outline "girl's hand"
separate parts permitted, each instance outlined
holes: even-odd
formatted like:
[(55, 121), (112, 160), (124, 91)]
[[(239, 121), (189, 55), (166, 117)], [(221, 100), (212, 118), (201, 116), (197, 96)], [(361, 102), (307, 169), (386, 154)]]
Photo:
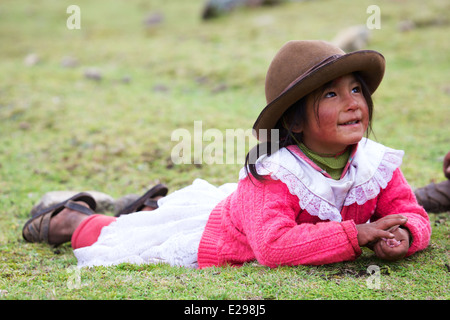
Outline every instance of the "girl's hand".
[(386, 241), (382, 239), (375, 243), (373, 249), (377, 257), (385, 260), (394, 261), (401, 259), (405, 256), (409, 248), (409, 242), (410, 238), (409, 233), (407, 230), (401, 228), (397, 228), (391, 231), (395, 236), (392, 244), (389, 243), (389, 240)]
[(371, 244), (376, 243), (383, 238), (390, 239), (394, 239), (395, 237), (394, 233), (390, 232), (389, 229), (395, 226), (403, 225), (407, 222), (407, 218), (405, 216), (398, 214), (392, 214), (384, 217), (374, 222), (356, 225), (356, 227), (358, 232), (357, 236), (359, 247), (367, 246), (371, 246)]

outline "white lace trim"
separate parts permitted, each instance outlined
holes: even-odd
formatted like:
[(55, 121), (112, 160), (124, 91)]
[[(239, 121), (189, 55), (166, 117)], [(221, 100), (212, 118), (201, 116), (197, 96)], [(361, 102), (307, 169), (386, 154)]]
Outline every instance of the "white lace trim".
[(298, 196), (300, 207), (305, 210), (310, 214), (314, 216), (318, 216), (321, 220), (341, 221), (342, 219), (338, 209), (327, 201), (319, 196), (313, 193), (296, 177), (290, 172), (284, 168), (279, 166), (277, 171), (274, 166), (264, 167), (269, 170), (272, 168), (274, 169), (273, 174), (271, 174), (271, 178), (275, 180), (280, 180), (286, 184), (291, 194)]
[[(286, 184), (291, 194), (298, 196), (300, 207), (313, 216), (318, 216), (321, 220), (342, 221), (340, 212), (343, 206), (348, 206), (356, 202), (361, 205), (368, 201), (377, 197), (381, 190), (385, 188), (392, 178), (394, 171), (402, 164), (403, 151), (388, 148), (365, 138), (359, 145), (353, 161), (344, 177), (338, 181), (327, 178), (299, 157), (292, 155), (287, 149), (281, 149), (275, 154), (269, 157), (264, 156), (257, 160), (256, 169), (259, 174), (270, 175), (272, 179), (281, 181)], [(240, 179), (247, 177), (244, 168), (240, 173)]]
[(344, 205), (348, 206), (356, 202), (359, 206), (370, 200), (376, 198), (382, 189), (385, 189), (392, 178), (394, 171), (399, 168), (402, 162), (403, 151), (394, 150), (394, 149), (387, 148), (377, 169), (369, 180), (352, 188), (348, 193)]

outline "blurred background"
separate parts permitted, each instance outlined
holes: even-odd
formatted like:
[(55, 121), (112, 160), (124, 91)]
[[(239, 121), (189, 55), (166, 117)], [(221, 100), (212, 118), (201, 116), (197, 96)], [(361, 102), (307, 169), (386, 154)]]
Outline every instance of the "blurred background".
[[(130, 0), (124, 1), (86, 0), (1, 0), (0, 9), (0, 208), (9, 208), (13, 205), (17, 216), (25, 219), (27, 209), (46, 192), (54, 190), (98, 190), (116, 197), (129, 192), (139, 193), (153, 183), (164, 182), (172, 189), (184, 186), (199, 176), (217, 184), (236, 181), (242, 164), (228, 165), (173, 165), (169, 155), (176, 142), (171, 141), (171, 133), (179, 127), (192, 131), (194, 121), (202, 121), (203, 129), (216, 128), (222, 131), (236, 128), (249, 129), (266, 103), (264, 95), (264, 78), (272, 57), (285, 42), (294, 39), (319, 39), (336, 42), (346, 50), (371, 49), (380, 51), (387, 59), (386, 77), (375, 95), (374, 139), (390, 147), (405, 150), (403, 170), (408, 181), (415, 187), (442, 180), (442, 158), (450, 149), (450, 2), (446, 0), (385, 0), (359, 1), (337, 0), (281, 1)], [(368, 9), (373, 4), (379, 9), (379, 16)], [(76, 5), (79, 11), (68, 11), (70, 5)], [(370, 29), (369, 24), (379, 22), (378, 28)]]

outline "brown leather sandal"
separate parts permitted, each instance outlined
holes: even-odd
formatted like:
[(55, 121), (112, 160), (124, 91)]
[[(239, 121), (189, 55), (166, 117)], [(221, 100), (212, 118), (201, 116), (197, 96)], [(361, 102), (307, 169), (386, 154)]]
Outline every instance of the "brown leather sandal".
[[(91, 215), (95, 213), (96, 205), (95, 199), (89, 193), (78, 193), (71, 198), (35, 213), (34, 216), (25, 223), (22, 232), (23, 237), (26, 241), (35, 243), (42, 242), (48, 243), (48, 238), (51, 218), (55, 216), (65, 208), (68, 208), (83, 213), (87, 215)], [(79, 204), (75, 201), (81, 201), (88, 204), (89, 208)]]
[(158, 206), (156, 197), (162, 197), (166, 196), (168, 192), (168, 188), (162, 184), (158, 184), (150, 189), (142, 196), (123, 209), (118, 212), (115, 216), (117, 217), (121, 215), (124, 215), (140, 211), (146, 206), (156, 209)]
[(419, 204), (422, 205), (427, 212), (436, 213), (450, 211), (450, 179), (437, 184), (433, 183), (428, 184), (424, 187), (416, 189), (414, 192), (416, 197)]

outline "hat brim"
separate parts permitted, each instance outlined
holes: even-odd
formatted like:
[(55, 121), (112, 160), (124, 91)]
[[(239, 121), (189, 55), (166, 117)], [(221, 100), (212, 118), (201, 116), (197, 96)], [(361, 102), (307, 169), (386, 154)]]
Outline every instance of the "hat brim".
[[(308, 94), (319, 88), (323, 85), (341, 76), (356, 72), (364, 79), (371, 94), (375, 92), (384, 76), (385, 62), (383, 55), (376, 51), (370, 50), (361, 50), (342, 55), (300, 76), (294, 81), (276, 98), (265, 107), (260, 114), (253, 127), (257, 139), (262, 142), (270, 140), (270, 130), (274, 128), (276, 124), (286, 110), (296, 102)], [(264, 129), (268, 131), (260, 131)]]

